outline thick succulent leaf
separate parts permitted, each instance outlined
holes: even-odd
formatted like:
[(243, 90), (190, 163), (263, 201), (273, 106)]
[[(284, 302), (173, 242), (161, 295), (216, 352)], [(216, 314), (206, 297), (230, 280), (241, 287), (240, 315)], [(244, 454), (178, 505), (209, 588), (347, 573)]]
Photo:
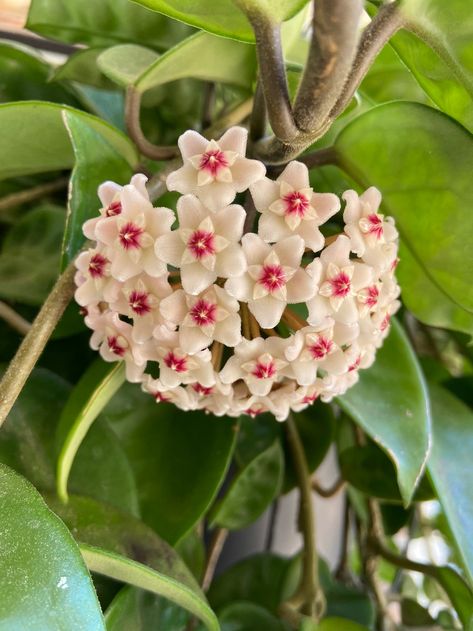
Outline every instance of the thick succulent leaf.
[(302, 622), (300, 629), (300, 631), (368, 631), (368, 627), (359, 624), (341, 617), (327, 617), (318, 624), (312, 620), (308, 619)]
[[(70, 385), (60, 377), (43, 368), (38, 368), (33, 371), (9, 415), (0, 433), (0, 461), (26, 477), (41, 491), (53, 491), (56, 486), (54, 464), (56, 459), (55, 432), (60, 415), (70, 393)], [(118, 440), (104, 419), (99, 419), (84, 440), (80, 452), (73, 465), (70, 478), (70, 486), (72, 491), (93, 497), (133, 514), (138, 512), (136, 488), (130, 466)]]
[[(158, 12), (191, 25), (218, 35), (250, 42), (254, 41), (254, 35), (250, 24), (243, 11), (245, 9), (252, 9), (264, 15), (266, 19), (281, 22), (293, 17), (309, 0), (222, 0), (217, 3), (213, 0), (133, 0), (138, 3)], [(237, 7), (242, 6), (242, 11)]]
[(130, 586), (125, 586), (117, 595), (107, 609), (105, 616), (107, 631), (148, 631), (154, 628), (160, 631), (175, 631), (179, 629), (184, 629), (189, 617), (185, 610), (165, 599), (143, 590)]
[[(396, 472), (393, 464), (386, 454), (374, 445), (356, 446), (343, 450), (339, 455), (340, 465), (343, 478), (358, 490), (372, 497), (391, 502), (403, 502), (396, 479)], [(433, 490), (427, 479), (423, 477), (413, 497), (413, 501), (425, 501), (435, 498)]]
[(63, 236), (66, 214), (64, 208), (50, 204), (37, 207), (19, 219), (6, 234), (0, 253), (0, 298), (11, 300), (34, 306), (41, 305), (47, 296), (55, 281), (60, 271), (60, 249)]
[(84, 374), (71, 393), (63, 409), (57, 431), (57, 437), (56, 441), (59, 447), (59, 454), (57, 464), (57, 491), (60, 498), (67, 502), (67, 484), (73, 463), (80, 446), (92, 424), (113, 396), (125, 381), (125, 366), (121, 363), (109, 364), (98, 358)]
[(0, 530), (0, 570), (2, 578), (2, 596), (0, 600), (0, 631), (19, 629), (25, 631), (73, 629), (79, 631), (104, 631), (105, 627), (100, 608), (91, 579), (83, 562), (76, 544), (65, 526), (48, 508), (39, 494), (30, 483), (4, 465), (0, 465), (0, 516), (2, 526)]
[(104, 413), (121, 439), (134, 471), (139, 490), (142, 519), (172, 545), (191, 529), (210, 506), (222, 482), (230, 462), (235, 440), (235, 419), (219, 418), (200, 412), (183, 412), (169, 404), (157, 404), (151, 396), (144, 394), (135, 384), (125, 384), (106, 408)]
[(430, 415), (428, 394), (422, 373), (415, 355), (403, 330), (397, 322), (393, 321), (390, 334), (377, 354), (375, 364), (369, 369), (360, 371), (360, 379), (338, 402), (348, 415), (352, 417), (388, 454), (396, 467), (398, 483), (404, 503), (409, 503), (424, 471), (430, 448)]
[(107, 46), (119, 43), (134, 42), (164, 50), (171, 46), (189, 33), (189, 28), (160, 15), (156, 15), (142, 7), (127, 0), (100, 0), (100, 2), (83, 2), (83, 0), (31, 0), (26, 28), (47, 37), (69, 43), (78, 43), (93, 46)]
[(400, 10), (407, 22), (407, 27), (413, 31), (415, 35), (403, 30), (392, 39), (391, 43), (403, 61), (409, 68), (420, 85), (440, 109), (455, 118), (471, 131), (473, 127), (473, 43), (471, 37), (473, 26), (473, 17), (470, 5), (462, 0), (401, 0)]
[[(429, 280), (452, 302), (469, 313), (473, 312), (473, 260), (470, 254), (469, 245), (473, 238), (473, 224), (469, 218), (468, 209), (473, 205), (473, 191), (465, 165), (473, 162), (473, 141), (471, 135), (462, 127), (440, 112), (420, 104), (406, 103), (390, 103), (373, 108), (349, 123), (338, 136), (336, 143), (341, 165), (361, 186), (375, 185), (382, 190), (384, 210), (395, 218), (403, 243)], [(404, 263), (406, 270), (403, 276), (404, 286), (409, 283), (408, 259)]]
[(62, 111), (73, 112), (98, 135), (110, 144), (133, 168), (139, 160), (136, 150), (127, 137), (115, 128), (102, 120), (79, 110), (57, 104), (38, 101), (24, 101), (0, 105), (0, 127), (2, 131), (2, 142), (0, 146), (0, 180), (8, 177), (66, 169), (74, 165), (74, 152), (62, 116)]
[(98, 213), (100, 205), (97, 195), (97, 187), (105, 181), (112, 180), (120, 184), (124, 184), (128, 182), (132, 174), (132, 169), (125, 157), (118, 152), (104, 136), (98, 134), (84, 121), (83, 117), (72, 111), (63, 111), (63, 119), (75, 154), (75, 165), (71, 175), (69, 186), (68, 209), (63, 245), (63, 267), (73, 260), (85, 241), (82, 229), (84, 222)]
[(250, 602), (237, 602), (228, 606), (219, 613), (219, 620), (222, 631), (287, 631), (289, 627), (270, 613), (265, 609)]
[(473, 517), (473, 486), (471, 476), (471, 455), (473, 447), (473, 412), (453, 395), (438, 386), (431, 386), (432, 415), (433, 425), (433, 447), (428, 467), (430, 474), (465, 566), (471, 584), (473, 584), (473, 544), (471, 536), (471, 525)]
[(166, 598), (190, 612), (201, 620), (209, 631), (219, 631), (220, 627), (217, 618), (206, 602), (204, 598), (198, 595), (195, 591), (171, 578), (138, 562), (129, 559), (119, 554), (95, 547), (81, 544), (80, 549), (87, 565), (90, 570), (111, 578), (146, 590)]
[(52, 85), (48, 83), (49, 76), (51, 72), (51, 66), (38, 56), (37, 52), (32, 48), (11, 42), (0, 41), (0, 75), (2, 79), (0, 86), (0, 102), (35, 99), (44, 99), (50, 101), (72, 105), (77, 105), (77, 101), (72, 92), (59, 84)]
[(64, 63), (56, 68), (51, 77), (51, 81), (72, 81), (85, 84), (97, 88), (107, 90), (115, 87), (112, 81), (105, 77), (97, 65), (97, 59), (102, 52), (107, 49), (104, 47), (92, 47), (90, 48), (82, 49), (70, 55)]
[(245, 466), (238, 474), (223, 498), (217, 505), (211, 517), (211, 524), (234, 530), (246, 527), (258, 518), (271, 503), (280, 491), (283, 479), (284, 467), (284, 457), (279, 440), (275, 440), (273, 444)]

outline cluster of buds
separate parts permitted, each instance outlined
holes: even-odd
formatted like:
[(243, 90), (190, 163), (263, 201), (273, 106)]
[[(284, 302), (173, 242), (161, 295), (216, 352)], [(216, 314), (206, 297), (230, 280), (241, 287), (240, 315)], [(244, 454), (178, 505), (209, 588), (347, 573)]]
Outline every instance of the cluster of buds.
[[(326, 236), (319, 228), (340, 210), (340, 200), (335, 194), (314, 192), (310, 185), (308, 169), (302, 162), (291, 161), (274, 181), (266, 177), (263, 163), (245, 158), (247, 131), (234, 126), (217, 141), (209, 141), (194, 131), (187, 131), (178, 139), (184, 165), (167, 177), (167, 188), (182, 194), (177, 203), (177, 220), (172, 209), (152, 206), (146, 188), (146, 176), (137, 174), (123, 188), (109, 181), (100, 186), (101, 214), (83, 224), (84, 235), (96, 244), (77, 258), (76, 299), (83, 309), (87, 326), (93, 330), (91, 344), (106, 361), (124, 361), (128, 381), (137, 382), (159, 402), (170, 401), (183, 410), (203, 409), (216, 415), (272, 413), (278, 420), (284, 420), (291, 410), (300, 411), (320, 397), (324, 402), (342, 394), (357, 381), (359, 369), (368, 368), (388, 331), (390, 317), (398, 308), (399, 287), (393, 274), (397, 263), (398, 235), (392, 219), (378, 212), (382, 195), (373, 187), (360, 196), (353, 190), (344, 192), (343, 232)], [(245, 198), (249, 211), (234, 202), (236, 195), (249, 190)]]

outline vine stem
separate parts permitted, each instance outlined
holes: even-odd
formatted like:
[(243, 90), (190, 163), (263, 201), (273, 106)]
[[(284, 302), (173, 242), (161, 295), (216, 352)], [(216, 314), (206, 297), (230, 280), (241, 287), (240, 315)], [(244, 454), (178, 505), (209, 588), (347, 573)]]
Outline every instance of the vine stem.
[(220, 528), (215, 531), (210, 543), (206, 565), (202, 582), (202, 588), (204, 592), (208, 591), (215, 573), (216, 567), (229, 532), (226, 528)]
[(31, 328), (31, 324), (13, 309), (9, 305), (2, 301), (0, 301), (0, 317), (14, 329), (22, 335), (26, 335)]
[(5, 196), (0, 199), (0, 212), (35, 200), (47, 195), (61, 190), (66, 188), (69, 181), (67, 177), (64, 177), (32, 187), (23, 191), (10, 194)]
[(304, 543), (302, 558), (302, 573), (300, 585), (295, 595), (285, 603), (286, 609), (300, 609), (303, 614), (311, 616), (318, 622), (325, 611), (325, 598), (320, 587), (318, 564), (318, 555), (316, 547), (316, 531), (312, 495), (311, 477), (301, 439), (293, 416), (291, 414), (285, 424), (287, 440), (293, 462), (300, 493), (300, 512), (299, 521)]
[(8, 367), (0, 384), (0, 426), (3, 424), (42, 352), (53, 331), (74, 294), (75, 286), (74, 282), (75, 268), (73, 261), (59, 277), (44, 304), (33, 322), (29, 331), (25, 337)]

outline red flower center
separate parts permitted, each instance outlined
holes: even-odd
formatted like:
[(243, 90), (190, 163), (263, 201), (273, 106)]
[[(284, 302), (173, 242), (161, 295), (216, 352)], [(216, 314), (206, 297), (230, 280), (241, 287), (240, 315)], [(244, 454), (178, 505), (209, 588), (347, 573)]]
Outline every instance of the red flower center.
[(102, 255), (97, 253), (91, 257), (88, 268), (89, 273), (92, 278), (102, 278), (105, 274), (105, 266), (108, 262), (106, 258)]
[(214, 178), (222, 168), (228, 167), (228, 162), (224, 154), (221, 150), (216, 149), (214, 150), (210, 150), (202, 154), (199, 165), (199, 169), (209, 172)]
[(167, 367), (176, 372), (187, 372), (187, 362), (186, 357), (179, 357), (173, 353), (175, 352), (170, 351), (164, 358), (164, 362)]
[(132, 222), (128, 222), (119, 230), (119, 239), (122, 246), (125, 250), (132, 249), (137, 249), (141, 247), (140, 238), (143, 233), (143, 229)]
[(122, 211), (122, 205), (120, 201), (113, 201), (107, 208), (105, 213), (107, 217), (115, 216), (121, 213)]
[(340, 272), (334, 277), (330, 279), (331, 289), (332, 287), (332, 295), (336, 297), (345, 297), (350, 292), (351, 284), (349, 276), (344, 272)]
[(216, 315), (217, 305), (209, 302), (203, 299), (199, 299), (189, 312), (194, 322), (199, 326), (207, 326), (216, 323)]
[(133, 290), (130, 294), (129, 299), (129, 304), (133, 312), (140, 316), (143, 316), (151, 311), (151, 306), (149, 303), (149, 294), (144, 291)]
[(383, 221), (381, 216), (375, 213), (371, 213), (367, 218), (368, 222), (368, 228), (367, 230), (368, 234), (376, 235), (374, 236), (379, 240), (383, 235)]
[(314, 359), (317, 360), (323, 359), (333, 348), (333, 342), (329, 339), (322, 336), (319, 336), (316, 342), (310, 346), (309, 345), (309, 350)]
[(268, 379), (273, 378), (276, 374), (276, 368), (273, 360), (267, 362), (269, 363), (265, 363), (258, 361), (256, 365), (251, 374), (259, 379)]
[(195, 258), (199, 260), (206, 256), (215, 254), (214, 235), (213, 233), (203, 230), (196, 230), (191, 236), (188, 241), (187, 246)]
[(386, 314), (386, 315), (383, 319), (380, 325), (380, 329), (381, 331), (385, 331), (387, 328), (389, 326), (391, 317), (390, 314)]
[(274, 264), (267, 264), (269, 265), (264, 265), (258, 282), (264, 286), (269, 293), (273, 292), (282, 287), (286, 284), (286, 277), (284, 271), (280, 265)]
[(153, 393), (153, 397), (154, 397), (157, 403), (162, 402), (169, 402), (170, 400), (171, 399), (167, 397), (161, 392), (158, 391)]
[(377, 305), (379, 294), (379, 289), (374, 285), (367, 288), (364, 292), (363, 303), (371, 308), (375, 307)]
[(258, 408), (254, 407), (251, 407), (247, 409), (246, 408), (245, 413), (253, 418), (263, 413), (263, 408), (259, 407)]
[(126, 347), (121, 344), (118, 340), (118, 336), (108, 336), (107, 339), (107, 343), (110, 350), (115, 354), (120, 357), (124, 356), (126, 351)]
[(192, 387), (196, 393), (197, 393), (204, 396), (208, 396), (212, 394), (213, 392), (213, 387), (205, 387), (200, 384), (200, 383), (196, 383), (192, 385)]
[(358, 369), (360, 365), (361, 361), (361, 355), (358, 355), (358, 356), (354, 362), (348, 367), (348, 372), (351, 372)]
[(313, 404), (318, 397), (318, 395), (319, 394), (315, 393), (311, 395), (307, 395), (302, 399), (302, 403), (307, 404)]
[(302, 218), (308, 210), (309, 206), (309, 201), (306, 196), (297, 191), (292, 191), (294, 192), (289, 193), (282, 198), (285, 204), (285, 215), (297, 215)]

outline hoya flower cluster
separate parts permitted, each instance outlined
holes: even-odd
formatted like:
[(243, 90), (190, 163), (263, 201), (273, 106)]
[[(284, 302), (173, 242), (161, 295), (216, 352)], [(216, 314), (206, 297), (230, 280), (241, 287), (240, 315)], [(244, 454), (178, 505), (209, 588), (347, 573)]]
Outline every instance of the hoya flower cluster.
[[(99, 216), (84, 223), (84, 234), (96, 244), (77, 258), (76, 301), (83, 307), (86, 324), (93, 330), (91, 344), (106, 361), (125, 361), (128, 381), (137, 382), (158, 401), (171, 401), (183, 410), (202, 409), (218, 415), (255, 415), (268, 411), (283, 421), (291, 410), (300, 411), (319, 397), (325, 402), (343, 393), (357, 381), (359, 369), (369, 367), (388, 330), (390, 317), (397, 310), (399, 289), (393, 273), (397, 262), (398, 235), (391, 218), (379, 214), (380, 192), (372, 187), (360, 196), (353, 190), (344, 193), (343, 231), (326, 238), (320, 228), (341, 209), (340, 200), (334, 194), (313, 192), (305, 164), (290, 162), (275, 181), (266, 177), (263, 163), (245, 158), (247, 130), (234, 126), (217, 141), (209, 141), (194, 131), (184, 132), (179, 141), (184, 166), (167, 176), (167, 188), (182, 194), (177, 203), (177, 222), (173, 211), (165, 207), (154, 208), (148, 197), (145, 175), (135, 175), (124, 188), (107, 181), (98, 189), (102, 206)], [(256, 213), (256, 229), (244, 208), (235, 202), (236, 194), (247, 192), (243, 202)]]

